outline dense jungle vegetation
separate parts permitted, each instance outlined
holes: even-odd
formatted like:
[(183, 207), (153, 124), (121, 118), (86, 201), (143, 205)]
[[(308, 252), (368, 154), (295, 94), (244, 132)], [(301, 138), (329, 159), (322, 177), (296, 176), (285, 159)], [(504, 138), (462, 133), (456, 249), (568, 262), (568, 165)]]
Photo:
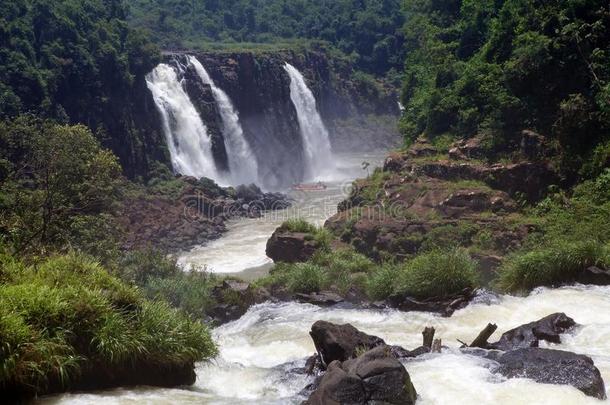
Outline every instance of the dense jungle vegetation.
[(156, 42), (165, 47), (176, 48), (203, 46), (207, 43), (273, 43), (307, 39), (326, 41), (353, 58), (357, 67), (370, 73), (383, 74), (390, 70), (401, 71), (404, 59), (402, 26), (404, 22), (401, 0), (205, 0), (195, 1), (173, 0), (137, 0), (130, 3), (131, 16), (129, 21), (136, 27), (148, 28)]
[(610, 7), (606, 1), (557, 0), (549, 1), (530, 0), (444, 1), (407, 0), (405, 4), (407, 19), (405, 26), (405, 47), (407, 53), (402, 101), (406, 109), (401, 126), (408, 143), (423, 133), (432, 138), (448, 134), (458, 137), (486, 134), (492, 146), (500, 146), (517, 141), (520, 129), (532, 129), (555, 141), (565, 169), (578, 171), (587, 176), (597, 175), (610, 161)]

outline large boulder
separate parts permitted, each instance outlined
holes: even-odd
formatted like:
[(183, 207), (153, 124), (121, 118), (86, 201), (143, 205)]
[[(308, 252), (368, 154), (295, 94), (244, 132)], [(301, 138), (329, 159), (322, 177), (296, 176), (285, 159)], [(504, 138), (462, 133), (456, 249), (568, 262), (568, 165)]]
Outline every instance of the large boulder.
[(499, 366), (495, 371), (508, 378), (528, 378), (540, 383), (570, 385), (590, 396), (601, 399), (606, 399), (604, 382), (599, 371), (591, 359), (587, 356), (564, 351), (529, 347), (510, 351), (503, 354), (497, 359)]
[(603, 286), (610, 285), (610, 271), (600, 268), (596, 266), (591, 266), (579, 274), (577, 281), (583, 284), (599, 285)]
[(538, 347), (541, 339), (551, 343), (560, 343), (561, 339), (560, 335), (567, 332), (577, 324), (574, 320), (563, 313), (554, 313), (534, 322), (523, 325), (508, 331), (503, 334), (498, 342), (490, 344), (490, 348), (505, 351), (523, 348)]
[(266, 247), (266, 255), (276, 262), (282, 262), (291, 263), (304, 262), (310, 259), (314, 254), (318, 248), (318, 244), (308, 233), (292, 232), (286, 230), (282, 228), (278, 228), (267, 242)]
[(378, 337), (370, 335), (360, 331), (350, 324), (339, 325), (324, 321), (317, 321), (312, 326), (310, 333), (317, 351), (320, 356), (323, 363), (327, 365), (336, 360), (343, 361), (356, 357), (357, 350), (368, 350), (380, 346), (385, 346), (384, 340)]
[(249, 283), (228, 279), (221, 284), (213, 288), (212, 295), (216, 303), (207, 313), (214, 321), (217, 325), (226, 323), (238, 319), (246, 313), (250, 306), (254, 305), (256, 301), (255, 292)]
[(385, 347), (396, 358), (410, 358), (429, 352), (429, 348), (423, 346), (410, 351), (399, 346), (393, 345), (387, 345), (384, 340), (376, 336), (370, 335), (360, 331), (350, 324), (339, 325), (324, 321), (317, 321), (312, 326), (310, 333), (314, 343), (322, 368), (325, 367), (335, 360), (344, 361), (354, 358), (363, 350), (369, 350), (378, 347)]
[(378, 347), (366, 352), (357, 358), (343, 362), (334, 361), (330, 364), (326, 373), (322, 378), (317, 388), (303, 404), (312, 405), (351, 404), (372, 404), (376, 403), (410, 405), (415, 403), (417, 394), (407, 371), (399, 361), (393, 357), (388, 347)]

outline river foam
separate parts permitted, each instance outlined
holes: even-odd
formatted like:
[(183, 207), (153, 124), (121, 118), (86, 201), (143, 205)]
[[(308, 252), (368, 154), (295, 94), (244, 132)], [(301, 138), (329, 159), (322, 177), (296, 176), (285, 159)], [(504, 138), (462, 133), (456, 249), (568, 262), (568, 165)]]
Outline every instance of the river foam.
[(591, 355), (606, 382), (610, 379), (610, 287), (573, 286), (556, 289), (539, 289), (527, 297), (502, 296), (495, 300), (470, 305), (446, 319), (431, 313), (412, 312), (406, 313), (393, 310), (367, 310), (343, 308), (320, 308), (308, 304), (290, 303), (268, 303), (254, 306), (240, 319), (215, 329), (213, 333), (219, 344), (220, 354), (215, 361), (197, 366), (198, 379), (194, 386), (184, 390), (145, 389), (111, 391), (103, 394), (67, 395), (52, 399), (51, 403), (88, 404), (102, 400), (118, 404), (141, 403), (159, 404), (172, 403), (246, 404), (297, 404), (304, 399), (297, 394), (312, 380), (301, 372), (306, 357), (314, 353), (314, 346), (308, 334), (311, 325), (318, 320), (352, 324), (362, 331), (382, 337), (389, 343), (413, 348), (421, 344), (421, 330), (426, 326), (434, 326), (447, 348), (440, 354), (429, 354), (404, 363), (419, 394), (418, 404), (585, 404), (602, 403), (569, 386), (540, 384), (524, 379), (505, 379), (489, 372), (490, 361), (459, 353), (457, 339), (471, 341), (488, 322), (496, 322), (499, 328), (492, 340), (507, 330), (555, 312), (564, 312), (575, 319), (581, 326), (563, 337), (563, 343), (551, 347)]

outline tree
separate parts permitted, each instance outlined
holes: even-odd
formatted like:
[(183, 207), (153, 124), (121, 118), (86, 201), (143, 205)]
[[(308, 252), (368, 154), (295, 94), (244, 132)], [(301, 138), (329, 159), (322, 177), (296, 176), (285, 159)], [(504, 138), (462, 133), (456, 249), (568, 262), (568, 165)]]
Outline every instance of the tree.
[(6, 171), (1, 181), (2, 189), (1, 198), (0, 235), (19, 252), (36, 245), (60, 244), (66, 239), (71, 223), (80, 216), (95, 215), (110, 211), (114, 202), (118, 199), (121, 169), (115, 156), (109, 151), (102, 149), (90, 130), (82, 126), (60, 125), (28, 116), (22, 116), (11, 122), (0, 122), (0, 160), (5, 161)]

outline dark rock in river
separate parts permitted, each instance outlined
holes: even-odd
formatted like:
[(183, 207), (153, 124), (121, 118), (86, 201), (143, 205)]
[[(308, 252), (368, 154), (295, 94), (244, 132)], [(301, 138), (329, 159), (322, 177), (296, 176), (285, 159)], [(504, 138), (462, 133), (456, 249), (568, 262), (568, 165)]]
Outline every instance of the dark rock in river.
[(328, 291), (322, 291), (318, 293), (307, 294), (303, 294), (299, 293), (295, 294), (295, 298), (299, 301), (302, 302), (320, 306), (330, 306), (338, 304), (345, 300), (339, 295), (335, 293)]
[(267, 242), (266, 247), (266, 255), (276, 262), (284, 262), (289, 263), (304, 262), (308, 260), (313, 256), (319, 246), (316, 241), (312, 239), (311, 235), (307, 233), (291, 232), (282, 228), (278, 228)]
[(387, 347), (377, 347), (354, 359), (343, 362), (334, 361), (330, 364), (326, 373), (322, 378), (317, 388), (303, 404), (314, 405), (341, 404), (379, 404), (377, 403), (407, 405), (416, 403), (417, 394), (406, 369), (390, 352)]
[(336, 360), (343, 361), (350, 359), (356, 356), (356, 351), (363, 349), (368, 350), (385, 344), (384, 340), (378, 337), (370, 335), (360, 331), (350, 324), (339, 325), (324, 321), (317, 321), (312, 326), (310, 333), (316, 348), (322, 359), (323, 363), (327, 365)]
[(433, 312), (438, 313), (444, 316), (451, 316), (454, 311), (461, 309), (467, 306), (470, 301), (476, 296), (476, 290), (466, 289), (463, 292), (445, 297), (434, 297), (422, 300), (417, 300), (411, 297), (403, 295), (394, 295), (387, 300), (391, 307), (404, 311), (414, 311)]
[(377, 336), (369, 335), (360, 331), (350, 324), (340, 325), (324, 321), (317, 321), (312, 326), (310, 333), (317, 351), (321, 359), (322, 365), (328, 365), (335, 360), (344, 361), (357, 357), (358, 351), (369, 350), (378, 347), (384, 347), (396, 358), (400, 358), (415, 357), (429, 351), (429, 349), (423, 348), (418, 348), (412, 351), (407, 350), (399, 346), (395, 346), (387, 345), (385, 341)]
[(508, 331), (503, 334), (498, 342), (489, 345), (489, 348), (505, 351), (521, 348), (538, 347), (541, 339), (550, 343), (561, 343), (560, 335), (568, 331), (576, 325), (575, 321), (563, 313), (556, 313), (547, 316), (537, 321), (529, 323)]
[(208, 311), (208, 315), (212, 317), (216, 324), (223, 324), (238, 319), (246, 313), (249, 307), (256, 302), (255, 293), (249, 284), (244, 282), (233, 280), (225, 280), (221, 285), (214, 288), (212, 292), (212, 296), (217, 303)]
[(591, 266), (579, 274), (577, 281), (583, 284), (599, 285), (603, 286), (606, 285), (610, 285), (610, 271), (606, 270), (600, 268), (595, 266)]
[(497, 361), (500, 365), (495, 371), (508, 378), (528, 378), (540, 383), (570, 385), (590, 396), (602, 399), (606, 398), (604, 382), (599, 371), (591, 359), (587, 356), (564, 351), (538, 348), (523, 348), (507, 352), (500, 356)]

